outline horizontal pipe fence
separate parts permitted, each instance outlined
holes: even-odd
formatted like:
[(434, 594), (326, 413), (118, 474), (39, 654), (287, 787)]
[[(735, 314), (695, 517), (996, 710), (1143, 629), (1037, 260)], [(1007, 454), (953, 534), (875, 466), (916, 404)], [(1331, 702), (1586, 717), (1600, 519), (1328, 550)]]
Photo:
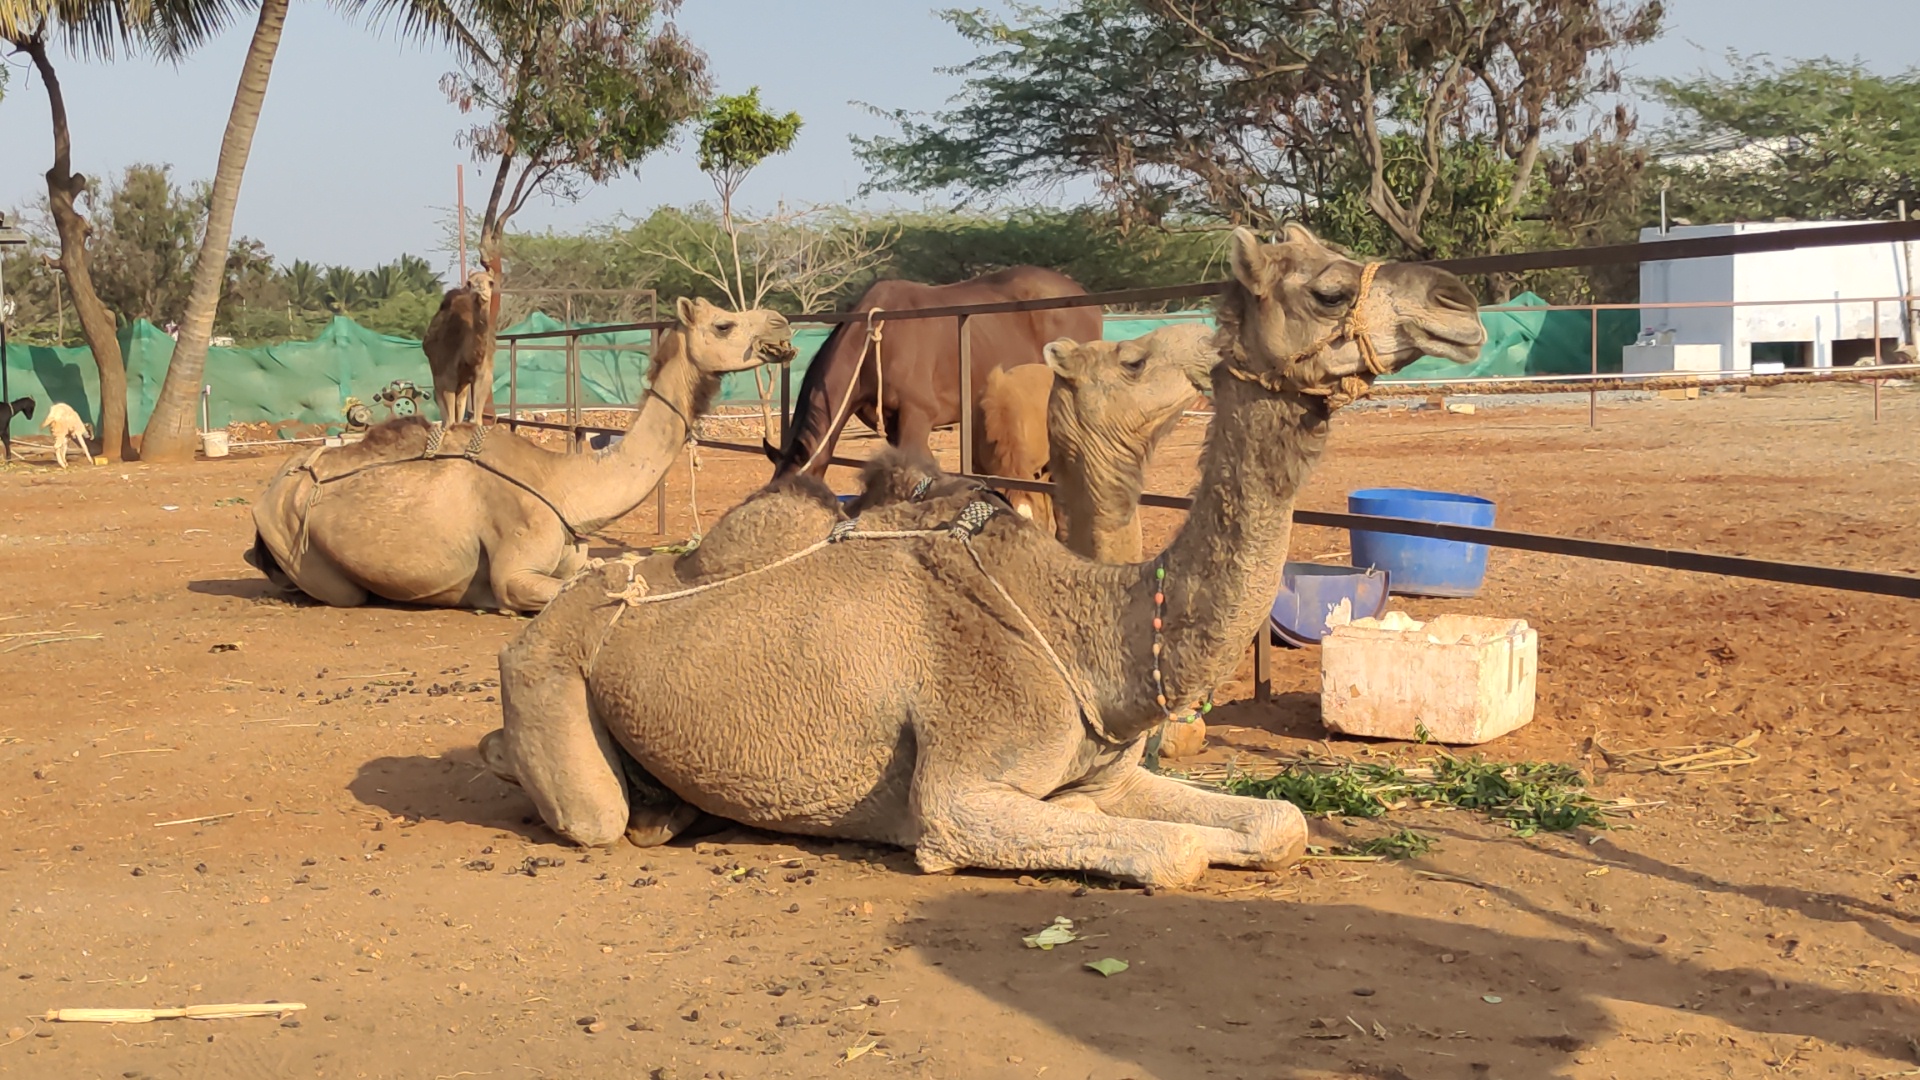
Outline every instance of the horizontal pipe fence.
[[(1920, 577), (1530, 533), (1354, 514), (1296, 510), (1295, 523), (1460, 541), (1506, 549), (1914, 599), (1920, 599)], [(1920, 220), (1823, 227), (1759, 234), (1664, 241), (1434, 261), (1428, 263), (1462, 275), (1686, 259), (1817, 247), (1920, 240)], [(1672, 379), (1690, 385), (1770, 385), (1782, 382), (1873, 381), (1877, 420), (1879, 385), (1886, 379), (1920, 374), (1920, 365), (1800, 370), (1757, 376), (1744, 371), (1641, 375), (1599, 374), (1597, 348), (1590, 374), (1465, 381), (1413, 381), (1376, 387), (1376, 394), (1431, 393), (1436, 385), (1460, 392), (1508, 392), (1517, 385), (1590, 390), (1661, 385)], [(1118, 290), (1074, 296), (886, 311), (878, 322), (952, 317), (959, 335), (962, 400), (971, 400), (970, 321), (973, 316), (1093, 306), (1158, 303), (1218, 295), (1226, 282), (1202, 282), (1185, 285)], [(669, 329), (671, 321), (651, 321), (498, 336), (509, 352), (509, 426), (568, 432), (570, 452), (589, 434), (622, 435), (619, 429), (583, 424), (578, 389), (570, 389), (565, 423), (520, 418), (516, 389), (518, 351), (534, 340), (564, 339), (570, 385), (577, 388), (579, 338), (598, 334)], [(1752, 301), (1524, 306), (1502, 311), (1605, 310), (1759, 306), (1874, 304), (1874, 333), (1879, 335), (1878, 305), (1915, 303), (1909, 296), (1776, 302)], [(972, 409), (960, 410), (960, 474), (1003, 488), (1052, 492), (1052, 483), (980, 474), (972, 470)], [(790, 317), (790, 324), (835, 325), (868, 320), (865, 312), (827, 312)], [(1141, 505), (1186, 510), (1190, 498), (1146, 492)], [(791, 366), (782, 364), (782, 437), (791, 421)], [(699, 438), (698, 445), (728, 452), (762, 454), (761, 446)], [(828, 463), (858, 469), (866, 461), (835, 455)], [(1880, 338), (1875, 337), (1875, 359), (1881, 359)]]

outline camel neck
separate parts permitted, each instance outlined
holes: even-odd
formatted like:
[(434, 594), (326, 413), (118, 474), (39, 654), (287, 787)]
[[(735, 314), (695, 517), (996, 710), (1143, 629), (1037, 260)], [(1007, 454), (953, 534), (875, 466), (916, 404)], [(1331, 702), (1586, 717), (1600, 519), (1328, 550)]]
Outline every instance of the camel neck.
[[(1231, 676), (1253, 636), (1266, 623), (1288, 553), (1294, 498), (1325, 448), (1328, 426), (1325, 412), (1309, 400), (1224, 379), (1216, 382), (1216, 412), (1203, 460), (1202, 476), (1188, 519), (1160, 560), (1141, 565), (1141, 591), (1154, 592), (1154, 567), (1166, 566), (1162, 668), (1171, 708), (1185, 707)], [(1144, 663), (1140, 685), (1151, 702), (1150, 663)]]
[(601, 452), (564, 455), (551, 490), (557, 493), (556, 504), (576, 530), (593, 531), (631, 512), (651, 493), (677, 457), (688, 435), (687, 422), (694, 417), (704, 376), (686, 354), (680, 333), (670, 330), (662, 334), (648, 394), (643, 397), (632, 425), (614, 447)]

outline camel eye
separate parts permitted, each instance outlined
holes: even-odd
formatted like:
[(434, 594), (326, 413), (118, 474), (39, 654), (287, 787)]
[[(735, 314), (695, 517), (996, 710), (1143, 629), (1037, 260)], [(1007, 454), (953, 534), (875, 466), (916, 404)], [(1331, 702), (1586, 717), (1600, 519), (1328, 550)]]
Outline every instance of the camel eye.
[(726, 336), (732, 333), (736, 325), (733, 321), (716, 323), (714, 328), (716, 333), (722, 336)]
[(1138, 377), (1143, 373), (1147, 365), (1146, 357), (1135, 359), (1124, 362), (1123, 366), (1129, 376)]
[(1324, 306), (1331, 308), (1346, 305), (1351, 299), (1351, 293), (1344, 289), (1315, 288), (1311, 291), (1316, 300)]

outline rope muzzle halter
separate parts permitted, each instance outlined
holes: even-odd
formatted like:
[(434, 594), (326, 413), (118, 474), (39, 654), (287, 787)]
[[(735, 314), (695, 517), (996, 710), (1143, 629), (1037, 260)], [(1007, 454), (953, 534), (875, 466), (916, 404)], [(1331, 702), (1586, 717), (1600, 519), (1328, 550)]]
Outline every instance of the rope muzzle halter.
[[(1352, 304), (1344, 317), (1326, 333), (1306, 348), (1284, 359), (1277, 373), (1257, 373), (1246, 370), (1237, 363), (1226, 364), (1226, 371), (1236, 379), (1257, 385), (1274, 393), (1291, 393), (1326, 398), (1328, 411), (1332, 412), (1366, 396), (1372, 388), (1372, 378), (1388, 374), (1391, 369), (1388, 361), (1380, 355), (1372, 336), (1373, 327), (1366, 311), (1376, 275), (1382, 263), (1364, 264)], [(1325, 354), (1343, 340), (1351, 341), (1359, 352), (1368, 375), (1356, 373), (1344, 376), (1333, 386), (1310, 385), (1299, 381), (1299, 365)]]

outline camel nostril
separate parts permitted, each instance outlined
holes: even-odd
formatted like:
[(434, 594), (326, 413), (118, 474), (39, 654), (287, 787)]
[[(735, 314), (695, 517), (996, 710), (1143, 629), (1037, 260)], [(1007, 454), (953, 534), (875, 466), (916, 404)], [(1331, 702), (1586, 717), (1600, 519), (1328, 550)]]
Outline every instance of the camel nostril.
[(1477, 299), (1464, 285), (1456, 283), (1447, 283), (1434, 289), (1430, 299), (1435, 306), (1445, 309), (1462, 312), (1473, 312), (1478, 310)]

